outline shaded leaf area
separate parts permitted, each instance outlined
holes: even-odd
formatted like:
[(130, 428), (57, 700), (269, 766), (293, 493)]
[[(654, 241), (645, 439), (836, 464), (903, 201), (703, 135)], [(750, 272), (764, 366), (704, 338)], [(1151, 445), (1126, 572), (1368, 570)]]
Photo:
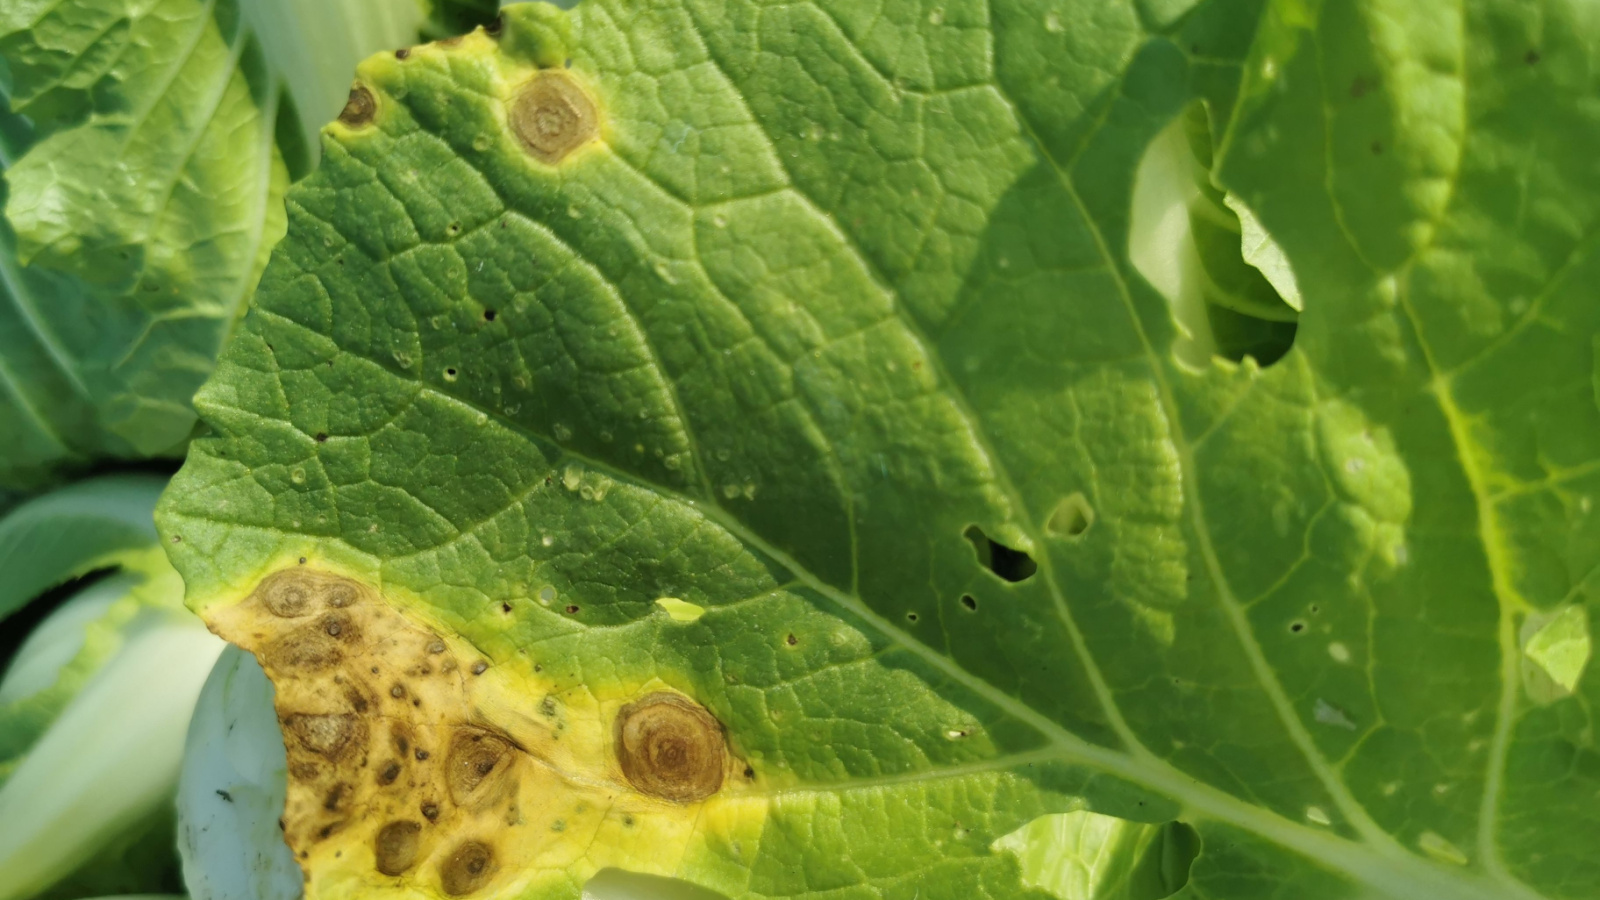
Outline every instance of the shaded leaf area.
[[(1559, 665), (1566, 692), (1524, 690), (1520, 625), (1530, 614), (1592, 603), (1600, 557), (1600, 420), (1594, 354), (1600, 307), (1587, 300), (1600, 182), (1592, 160), (1595, 20), (1561, 2), (1054, 2), (759, 5), (734, 1), (588, 2), (567, 17), (544, 6), (510, 7), (501, 30), (364, 63), (374, 114), (330, 130), (322, 169), (289, 195), (290, 227), (250, 315), (197, 402), (209, 426), (165, 499), (160, 522), (196, 609), (220, 617), (270, 572), (299, 562), (348, 575), (487, 662), (482, 713), (502, 727), (535, 727), (544, 697), (595, 700), (569, 727), (600, 742), (616, 700), (671, 688), (710, 710), (748, 776), (700, 802), (653, 812), (649, 825), (507, 833), (478, 884), (524, 896), (571, 897), (606, 867), (680, 878), (737, 898), (854, 891), (923, 898), (1040, 896), (996, 841), (1041, 816), (1083, 809), (1152, 825), (1181, 819), (1202, 844), (1179, 898), (1589, 897), (1600, 876), (1583, 836), (1595, 833), (1594, 670)], [(1150, 143), (1198, 99), (1213, 117), (1216, 189), (1239, 199), (1287, 258), (1304, 303), (1293, 345), (1276, 363), (1179, 364), (1171, 307), (1128, 258), (1134, 171)], [(365, 831), (313, 870), (311, 896), (382, 895)], [(582, 783), (627, 788), (605, 743), (551, 765)], [(440, 885), (448, 860), (418, 864), (422, 883)]]

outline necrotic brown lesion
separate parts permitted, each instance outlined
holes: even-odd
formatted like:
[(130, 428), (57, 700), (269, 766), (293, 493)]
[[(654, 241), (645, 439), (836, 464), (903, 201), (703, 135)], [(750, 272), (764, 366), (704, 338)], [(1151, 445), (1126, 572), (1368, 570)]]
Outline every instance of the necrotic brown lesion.
[(417, 858), (420, 840), (421, 824), (414, 821), (401, 820), (388, 823), (377, 832), (374, 843), (375, 867), (382, 875), (397, 876), (412, 868)]
[(346, 104), (338, 116), (340, 122), (351, 127), (360, 127), (370, 124), (375, 117), (377, 105), (375, 97), (367, 87), (358, 84), (352, 87)]
[(552, 165), (558, 164), (576, 149), (594, 138), (598, 132), (598, 113), (592, 100), (571, 76), (563, 71), (547, 70), (537, 76), (512, 99), (509, 114), (510, 125), (526, 150), (539, 161)]
[(672, 801), (691, 802), (705, 799), (721, 789), (726, 765), (725, 741), (721, 725), (707, 710), (685, 697), (668, 691), (649, 695), (622, 708), (616, 720), (614, 739), (615, 748), (624, 776), (640, 792)]
[(478, 890), (488, 882), (494, 871), (494, 854), (489, 846), (479, 841), (469, 840), (458, 846), (440, 867), (441, 888), (450, 896), (459, 896)]

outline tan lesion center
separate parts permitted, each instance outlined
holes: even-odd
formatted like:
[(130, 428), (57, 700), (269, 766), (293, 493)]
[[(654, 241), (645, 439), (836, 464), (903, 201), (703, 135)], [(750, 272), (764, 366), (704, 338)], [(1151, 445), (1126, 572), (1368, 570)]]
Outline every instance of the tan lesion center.
[(598, 133), (598, 113), (594, 102), (580, 85), (566, 72), (558, 70), (544, 70), (534, 77), (510, 102), (508, 114), (511, 126), (526, 150), (539, 161), (552, 165), (558, 164), (576, 149), (596, 137)]
[(307, 897), (316, 897), (319, 880), (416, 886), (458, 897), (517, 881), (548, 860), (553, 835), (581, 827), (597, 831), (613, 819), (630, 827), (652, 815), (673, 818), (719, 793), (734, 763), (721, 724), (704, 707), (676, 691), (643, 691), (630, 702), (584, 713), (594, 740), (607, 745), (605, 754), (575, 753), (573, 732), (582, 724), (553, 715), (551, 695), (526, 697), (527, 715), (514, 711), (523, 697), (484, 702), (486, 659), (420, 625), (364, 583), (295, 565), (267, 576), (243, 603), (207, 612), (221, 636), (255, 653), (276, 687), (275, 701), (287, 748), (289, 784), (282, 824), (286, 841), (308, 876)]

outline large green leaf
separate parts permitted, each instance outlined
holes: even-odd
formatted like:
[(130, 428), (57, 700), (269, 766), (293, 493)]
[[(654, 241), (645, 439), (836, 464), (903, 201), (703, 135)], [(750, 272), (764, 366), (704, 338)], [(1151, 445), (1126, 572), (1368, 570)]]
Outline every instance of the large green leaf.
[[(216, 434), (196, 443), (159, 516), (192, 602), (220, 632), (262, 655), (290, 736), (288, 837), (309, 877), (308, 896), (568, 896), (605, 867), (678, 877), (736, 896), (1011, 897), (1031, 894), (1012, 834), (1040, 816), (1083, 810), (1151, 824), (1181, 819), (1200, 836), (1182, 898), (1588, 898), (1600, 890), (1598, 759), (1588, 715), (1600, 693), (1586, 634), (1600, 563), (1600, 418), (1594, 360), (1600, 309), (1588, 296), (1600, 194), (1597, 13), (1575, 1), (1019, 0), (761, 5), (743, 0), (586, 1), (568, 17), (544, 5), (508, 8), (503, 29), (365, 62), (362, 97), (328, 133), (322, 169), (290, 195), (290, 227), (244, 325), (196, 402)], [(1295, 347), (1273, 365), (1177, 362), (1172, 311), (1128, 259), (1133, 180), (1145, 148), (1198, 98), (1212, 117), (1217, 188), (1249, 210), (1289, 262), (1303, 307)]]

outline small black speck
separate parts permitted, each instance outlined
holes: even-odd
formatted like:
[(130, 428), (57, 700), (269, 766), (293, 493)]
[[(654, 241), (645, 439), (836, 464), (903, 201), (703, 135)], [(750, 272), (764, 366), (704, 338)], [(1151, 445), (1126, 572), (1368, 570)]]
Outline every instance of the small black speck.
[(510, 614), (513, 610), (512, 605), (508, 602), (502, 602), (501, 607), (502, 612), (506, 614)]
[(791, 633), (786, 636), (785, 641), (789, 646), (795, 646), (799, 643), (797, 636)]
[(568, 614), (575, 614), (580, 611), (580, 607), (576, 605), (567, 605), (564, 611)]
[(634, 819), (631, 815), (627, 815), (623, 817), (623, 824), (627, 827), (632, 827), (634, 824)]
[(1298, 622), (1298, 621), (1291, 624), (1290, 629), (1292, 633), (1299, 633), (1303, 631), (1306, 626), (1304, 622)]
[(457, 370), (454, 368), (447, 368), (445, 371), (447, 376), (451, 377), (455, 377), (457, 374)]
[(404, 60), (408, 58), (411, 52), (409, 49), (405, 48), (395, 50), (394, 54), (397, 60)]
[(231, 803), (234, 801), (229, 791), (219, 789), (214, 793), (226, 802)]
[(419, 761), (426, 761), (430, 756), (429, 752), (423, 749), (419, 748), (415, 751), (415, 758)]
[(753, 779), (755, 776), (755, 772), (753, 768), (754, 767), (746, 766), (744, 770), (744, 776), (748, 779)]
[(483, 318), (487, 321), (491, 322), (495, 321), (497, 314), (496, 310), (490, 309), (486, 309), (483, 313)]
[(432, 803), (424, 803), (421, 807), (421, 814), (430, 821), (437, 819), (439, 812), (437, 805)]
[(329, 436), (324, 432), (318, 432), (315, 436), (315, 440), (319, 443), (327, 442)]
[(915, 623), (919, 621), (919, 617), (917, 613), (911, 612), (912, 613), (907, 613), (906, 617), (907, 621), (911, 623)]
[(307, 557), (300, 557), (297, 562), (301, 565), (305, 565), (307, 562)]

